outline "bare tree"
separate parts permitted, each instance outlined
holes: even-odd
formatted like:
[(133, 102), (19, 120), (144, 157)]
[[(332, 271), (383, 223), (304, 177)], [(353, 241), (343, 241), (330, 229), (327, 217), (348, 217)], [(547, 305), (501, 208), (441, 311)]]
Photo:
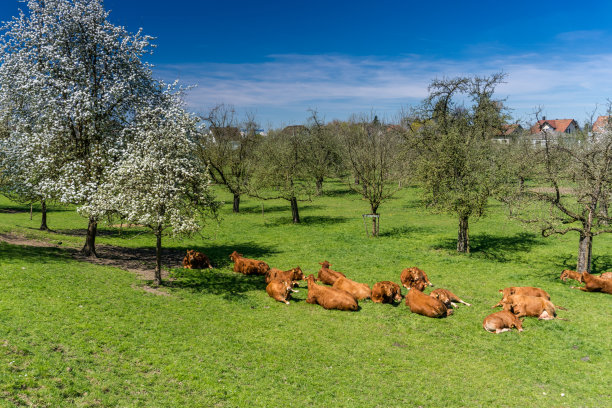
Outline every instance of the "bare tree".
[[(402, 179), (404, 175), (405, 165), (402, 160), (403, 140), (399, 127), (385, 124), (376, 118), (362, 117), (353, 117), (348, 123), (338, 123), (336, 130), (343, 145), (347, 162), (352, 173), (347, 183), (350, 188), (359, 193), (369, 202), (371, 215), (379, 215), (378, 210), (381, 204), (399, 190), (398, 180)], [(378, 235), (379, 230), (377, 217), (372, 217), (372, 231), (374, 236)], [(353, 183), (357, 178), (360, 184)]]
[(210, 174), (216, 183), (225, 185), (233, 196), (233, 212), (238, 213), (240, 209), (240, 197), (248, 191), (248, 184), (255, 168), (254, 155), (256, 149), (262, 138), (257, 129), (257, 124), (252, 114), (247, 114), (245, 120), (240, 122), (233, 107), (228, 105), (221, 104), (212, 108), (203, 119), (209, 125), (204, 129), (200, 131), (197, 143), (199, 155), (209, 167)]
[(334, 132), (333, 126), (325, 124), (323, 119), (319, 116), (317, 111), (311, 109), (311, 115), (309, 119), (307, 127), (309, 139), (307, 145), (309, 168), (311, 173), (315, 180), (316, 196), (322, 195), (323, 187), (324, 178), (337, 176), (340, 172), (343, 163), (341, 158), (340, 147)]
[(538, 160), (538, 168), (541, 174), (538, 183), (542, 186), (526, 189), (518, 192), (509, 199), (511, 216), (524, 222), (537, 225), (545, 237), (557, 234), (564, 235), (570, 232), (577, 232), (579, 237), (577, 271), (591, 271), (593, 238), (598, 235), (612, 232), (608, 224), (611, 220), (606, 211), (601, 210), (602, 205), (607, 204), (608, 195), (612, 185), (612, 128), (608, 127), (604, 132), (591, 133), (586, 129), (577, 135), (554, 134), (544, 130), (545, 145), (532, 153)]

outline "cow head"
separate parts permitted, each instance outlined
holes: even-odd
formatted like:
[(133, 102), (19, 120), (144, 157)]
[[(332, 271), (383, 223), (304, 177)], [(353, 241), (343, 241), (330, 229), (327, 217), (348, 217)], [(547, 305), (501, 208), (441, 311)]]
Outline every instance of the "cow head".
[(293, 273), (293, 280), (306, 280), (305, 275), (304, 275), (302, 270), (301, 270), (300, 266), (296, 266), (298, 267), (292, 269)]
[(234, 262), (239, 258), (243, 256), (244, 255), (237, 253), (239, 252), (235, 251), (233, 253), (229, 255), (229, 258), (233, 260)]
[(322, 267), (323, 268), (327, 269), (331, 266), (332, 266), (328, 261), (324, 261), (319, 263)]

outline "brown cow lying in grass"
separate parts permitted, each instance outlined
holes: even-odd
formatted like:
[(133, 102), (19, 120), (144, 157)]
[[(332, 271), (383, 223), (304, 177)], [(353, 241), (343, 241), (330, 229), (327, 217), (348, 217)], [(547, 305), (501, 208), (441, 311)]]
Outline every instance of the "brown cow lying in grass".
[(560, 276), (561, 281), (567, 281), (568, 279), (572, 279), (578, 281), (578, 282), (582, 282), (582, 274), (578, 272), (571, 270), (564, 270)]
[(233, 271), (247, 275), (265, 275), (270, 269), (269, 265), (262, 261), (245, 258), (240, 254), (235, 251), (229, 256), (234, 263)]
[(389, 281), (382, 281), (378, 282), (373, 286), (371, 298), (373, 302), (378, 303), (392, 303), (395, 301), (401, 301), (402, 297), (401, 292), (401, 288), (397, 283)]
[(502, 332), (509, 331), (514, 327), (518, 329), (519, 332), (523, 331), (522, 325), (522, 321), (515, 315), (508, 311), (505, 310), (491, 314), (484, 319), (483, 323), (483, 327), (486, 331), (497, 334)]
[(330, 269), (331, 264), (327, 261), (322, 261), (324, 262), (318, 263), (322, 266), (318, 273), (318, 280), (324, 283), (329, 285), (333, 285), (338, 279), (342, 277), (346, 277), (345, 275), (339, 272)]
[(556, 309), (567, 310), (559, 306), (556, 306), (548, 300), (542, 297), (519, 295), (509, 295), (503, 303), (504, 310), (514, 313), (518, 318), (526, 316), (538, 317), (539, 320), (551, 320), (556, 318)]
[(183, 267), (191, 269), (202, 269), (207, 268), (211, 269), (213, 268), (211, 264), (210, 259), (204, 254), (200, 252), (193, 250), (188, 250), (186, 255), (183, 260)]
[(609, 294), (612, 294), (612, 279), (607, 279), (599, 277), (594, 276), (585, 271), (583, 274), (583, 281), (586, 285), (583, 287), (571, 287), (587, 292), (601, 292)]
[(447, 308), (453, 307), (453, 308), (457, 306), (457, 303), (461, 303), (470, 306), (472, 305), (462, 300), (457, 296), (448, 290), (440, 288), (432, 291), (429, 295), (443, 302)]
[(408, 289), (415, 288), (421, 291), (427, 286), (434, 286), (429, 280), (426, 273), (422, 270), (416, 267), (411, 267), (403, 270), (400, 277), (400, 280), (403, 286)]
[(336, 309), (346, 311), (354, 311), (358, 310), (358, 304), (354, 297), (347, 292), (330, 287), (316, 284), (315, 281), (314, 275), (310, 274), (307, 279), (308, 285), (308, 294), (306, 302), (312, 304), (318, 304), (327, 309)]
[(413, 288), (408, 290), (406, 297), (406, 305), (410, 308), (411, 312), (434, 318), (439, 318), (448, 316), (452, 314), (453, 310), (446, 307), (443, 302), (433, 297), (427, 295), (415, 288)]
[(357, 300), (361, 300), (366, 299), (371, 297), (372, 293), (370, 287), (366, 284), (357, 282), (345, 277), (341, 277), (333, 284), (333, 288), (345, 291), (349, 293)]
[(266, 274), (266, 283), (269, 283), (274, 280), (285, 280), (292, 283), (293, 286), (299, 286), (297, 281), (306, 279), (300, 267), (298, 266), (289, 270), (285, 271), (275, 268), (271, 268)]
[(521, 295), (538, 297), (542, 297), (546, 299), (546, 300), (550, 300), (550, 295), (545, 291), (539, 288), (533, 287), (508, 287), (498, 291), (502, 294), (502, 299), (495, 305), (492, 308), (503, 306), (503, 304), (507, 302), (507, 298), (512, 295)]
[(280, 302), (282, 302), (288, 305), (292, 290), (292, 283), (287, 281), (274, 280), (269, 282), (266, 288), (266, 291), (270, 297)]

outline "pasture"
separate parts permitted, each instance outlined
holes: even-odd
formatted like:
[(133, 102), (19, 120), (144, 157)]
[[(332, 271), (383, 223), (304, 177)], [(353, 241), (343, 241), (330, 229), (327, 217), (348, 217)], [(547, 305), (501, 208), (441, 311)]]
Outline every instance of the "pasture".
[[(368, 212), (366, 203), (340, 183), (326, 183), (324, 195), (300, 206), (301, 224), (293, 225), (288, 202), (266, 201), (262, 215), (261, 202), (244, 197), (240, 214), (231, 214), (231, 197), (220, 188), (215, 191), (224, 202), (219, 225), (210, 222), (202, 237), (164, 241), (164, 248), (175, 254), (193, 248), (208, 254), (216, 269), (199, 271), (172, 270), (173, 280), (156, 291), (145, 291), (147, 282), (122, 269), (74, 260), (65, 248), (80, 248), (87, 221), (68, 209), (51, 205), (48, 222), (54, 232), (39, 232), (40, 214), (35, 212), (32, 222), (27, 208), (0, 197), (0, 234), (13, 234), (60, 244), (48, 248), (0, 243), (0, 406), (289, 407), (542, 407), (600, 407), (612, 405), (612, 296), (578, 291), (558, 279), (562, 269), (575, 269), (579, 237), (572, 235), (543, 238), (506, 217), (500, 204), (491, 200), (489, 216), (470, 224), (472, 254), (459, 256), (455, 251), (458, 221), (449, 216), (429, 213), (420, 206), (417, 189), (406, 189), (381, 206), (380, 238), (366, 238), (361, 214)], [(323, 259), (350, 278), (370, 285), (383, 280), (399, 281), (400, 270), (411, 265), (424, 269), (436, 287), (448, 288), (473, 306), (461, 306), (447, 319), (431, 319), (411, 313), (404, 303), (395, 306), (361, 302), (359, 312), (330, 311), (305, 302), (307, 292), (303, 284), (289, 306), (267, 297), (263, 277), (236, 275), (227, 256), (234, 250), (283, 270), (299, 265), (306, 274), (316, 274)], [(482, 323), (500, 297), (498, 290), (507, 286), (537, 286), (546, 290), (554, 303), (569, 309), (558, 313), (564, 320), (544, 321), (526, 317), (523, 330), (494, 335), (483, 331)], [(143, 229), (101, 226), (97, 244), (136, 248), (154, 248), (155, 238)], [(594, 239), (593, 254), (595, 273), (612, 269), (612, 235)]]

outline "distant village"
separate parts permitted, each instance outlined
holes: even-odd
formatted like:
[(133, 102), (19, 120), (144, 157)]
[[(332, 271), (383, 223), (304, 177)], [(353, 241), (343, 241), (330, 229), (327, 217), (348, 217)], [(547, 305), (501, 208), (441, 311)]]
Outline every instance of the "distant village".
[[(544, 145), (546, 136), (555, 138), (565, 134), (571, 135), (581, 130), (579, 125), (575, 119), (548, 119), (544, 116), (543, 119), (539, 120), (527, 131), (524, 127), (519, 124), (507, 124), (503, 126), (503, 132), (498, 136), (493, 138), (493, 140), (502, 143), (509, 143), (519, 137), (526, 138), (530, 140), (534, 146)], [(603, 132), (609, 125), (612, 121), (612, 116), (599, 116), (589, 129), (589, 133), (595, 134)]]

